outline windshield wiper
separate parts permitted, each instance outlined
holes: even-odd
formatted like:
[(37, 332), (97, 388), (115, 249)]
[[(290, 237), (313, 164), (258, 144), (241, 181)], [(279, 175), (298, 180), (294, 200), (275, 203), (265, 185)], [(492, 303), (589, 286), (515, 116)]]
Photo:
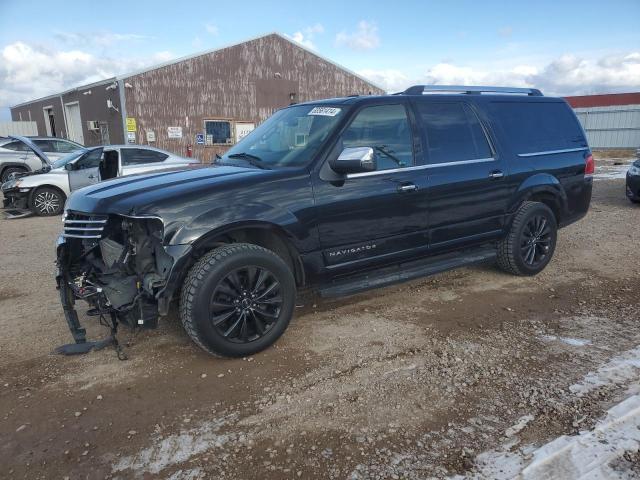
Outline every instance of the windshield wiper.
[(237, 153), (231, 154), (226, 157), (231, 158), (237, 158), (245, 160), (253, 166), (262, 169), (270, 169), (264, 162), (261, 158), (255, 155), (246, 152)]

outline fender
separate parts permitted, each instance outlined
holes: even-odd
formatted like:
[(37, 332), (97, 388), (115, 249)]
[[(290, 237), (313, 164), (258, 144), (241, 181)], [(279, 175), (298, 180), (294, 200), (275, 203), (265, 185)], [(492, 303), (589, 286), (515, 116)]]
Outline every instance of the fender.
[(542, 195), (547, 199), (552, 202), (556, 211), (562, 218), (568, 210), (568, 202), (567, 195), (563, 186), (555, 176), (547, 173), (538, 173), (527, 178), (520, 184), (513, 196), (508, 210), (509, 214), (514, 213), (522, 202), (527, 200), (537, 195)]
[(0, 175), (6, 168), (11, 167), (18, 167), (23, 169), (27, 172), (33, 171), (32, 170), (27, 163), (23, 163), (10, 161), (8, 162), (2, 162), (0, 168)]
[(199, 243), (207, 238), (220, 235), (243, 227), (274, 228), (285, 236), (300, 253), (312, 250), (317, 243), (317, 239), (300, 223), (298, 218), (289, 211), (281, 208), (277, 209), (267, 204), (260, 202), (253, 202), (248, 204), (233, 206), (226, 205), (214, 208), (194, 218), (187, 223), (180, 223), (174, 231), (170, 223), (165, 228), (165, 244), (172, 245)]

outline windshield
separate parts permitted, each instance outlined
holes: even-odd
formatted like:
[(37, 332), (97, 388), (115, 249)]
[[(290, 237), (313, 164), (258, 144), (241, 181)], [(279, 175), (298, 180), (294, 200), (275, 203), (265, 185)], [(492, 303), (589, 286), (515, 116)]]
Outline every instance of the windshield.
[(52, 163), (52, 168), (60, 168), (64, 166), (68, 163), (76, 159), (80, 156), (88, 151), (87, 149), (80, 149), (68, 154), (64, 156)]
[(308, 164), (339, 121), (344, 115), (344, 108), (331, 106), (300, 105), (282, 109), (269, 118), (226, 153), (219, 162), (224, 163), (234, 163), (245, 161), (254, 164), (261, 164), (268, 168), (302, 166)]

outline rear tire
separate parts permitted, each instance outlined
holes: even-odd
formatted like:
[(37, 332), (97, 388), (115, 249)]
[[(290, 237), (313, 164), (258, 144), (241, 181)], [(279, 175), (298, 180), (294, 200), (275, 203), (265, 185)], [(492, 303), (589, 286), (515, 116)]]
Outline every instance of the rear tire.
[(5, 182), (9, 180), (9, 176), (13, 173), (23, 173), (27, 171), (26, 169), (18, 167), (7, 167), (7, 168), (3, 170), (1, 175), (0, 178), (0, 184)]
[(207, 253), (192, 267), (182, 287), (180, 303), (180, 317), (185, 330), (195, 343), (210, 354), (227, 357), (239, 357), (254, 354), (272, 345), (286, 329), (294, 312), (296, 293), (294, 276), (285, 261), (273, 252), (257, 245), (240, 243), (219, 247)]
[(52, 216), (61, 214), (64, 208), (65, 196), (61, 191), (56, 188), (48, 187), (39, 187), (31, 196), (29, 208), (38, 216)]
[(550, 261), (554, 253), (557, 239), (557, 223), (554, 213), (544, 203), (527, 201), (523, 203), (515, 213), (509, 232), (505, 238), (498, 244), (497, 255), (498, 266), (505, 271), (520, 276), (530, 276), (535, 275), (544, 269)]

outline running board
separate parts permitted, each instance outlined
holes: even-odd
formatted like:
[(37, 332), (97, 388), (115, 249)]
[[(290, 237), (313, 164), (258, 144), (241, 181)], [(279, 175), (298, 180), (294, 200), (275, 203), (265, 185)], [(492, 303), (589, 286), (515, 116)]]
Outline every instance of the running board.
[(464, 266), (493, 261), (496, 257), (496, 246), (485, 246), (479, 248), (454, 252), (399, 264), (379, 270), (352, 276), (337, 280), (319, 290), (320, 296), (326, 298), (339, 297), (351, 295), (371, 289), (384, 287), (414, 279), (428, 276)]

